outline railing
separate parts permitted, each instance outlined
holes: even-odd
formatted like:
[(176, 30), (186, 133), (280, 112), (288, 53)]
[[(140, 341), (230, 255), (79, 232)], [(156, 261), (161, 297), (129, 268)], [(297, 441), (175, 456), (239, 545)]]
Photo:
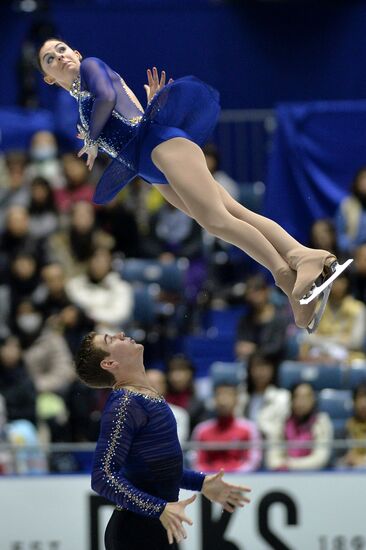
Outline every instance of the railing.
[(220, 152), (222, 169), (226, 170), (237, 182), (246, 182), (265, 181), (268, 154), (271, 146), (273, 133), (276, 127), (275, 111), (264, 109), (257, 110), (223, 110), (215, 134), (215, 140)]
[[(198, 442), (190, 441), (181, 445), (183, 452), (194, 450), (209, 450), (213, 451), (222, 450), (242, 450), (254, 448), (258, 448), (262, 450), (267, 450), (274, 447), (285, 448), (289, 449), (298, 448), (311, 449), (315, 447), (324, 446), (329, 447), (335, 450), (348, 448), (366, 448), (366, 441), (347, 439), (317, 441), (273, 442), (265, 440), (252, 442), (248, 441), (244, 442)], [(60, 443), (33, 445), (16, 445), (4, 443), (0, 445), (0, 452), (12, 452), (14, 453), (26, 451), (41, 451), (46, 453), (67, 452), (94, 452), (97, 443)]]

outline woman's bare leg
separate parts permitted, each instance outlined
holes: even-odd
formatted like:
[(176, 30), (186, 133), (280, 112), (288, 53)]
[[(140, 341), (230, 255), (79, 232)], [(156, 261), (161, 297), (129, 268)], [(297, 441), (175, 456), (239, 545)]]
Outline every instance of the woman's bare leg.
[(272, 220), (250, 210), (238, 202), (218, 183), (219, 191), (223, 202), (227, 210), (234, 216), (250, 224), (258, 229), (272, 244), (284, 259), (285, 261), (288, 255), (293, 249), (301, 247), (305, 250), (308, 248), (301, 244), (284, 230), (280, 225)]
[(152, 159), (155, 165), (164, 173), (173, 189), (196, 221), (210, 233), (237, 246), (261, 264), (268, 268), (275, 277), (280, 270), (288, 267), (286, 262), (274, 247), (259, 230), (248, 223), (233, 216), (224, 206), (217, 184), (208, 170), (202, 150), (195, 143), (183, 138), (174, 138), (158, 145), (152, 152)]
[[(258, 229), (247, 222), (232, 215), (224, 205), (219, 187), (208, 170), (202, 150), (195, 144), (183, 138), (175, 138), (158, 145), (152, 152), (152, 159), (154, 163), (165, 175), (169, 181), (170, 187), (161, 192), (167, 200), (193, 218), (210, 233), (239, 247), (249, 255), (270, 270), (278, 286), (286, 293), (289, 298), (298, 326), (307, 327), (313, 317), (316, 303), (312, 303), (307, 306), (301, 306), (292, 298), (292, 293), (296, 280), (296, 274), (273, 245)], [(241, 211), (231, 206), (234, 211), (239, 215), (243, 215)]]
[(164, 198), (164, 199), (177, 208), (185, 213), (187, 216), (192, 217), (192, 216), (187, 207), (183, 201), (169, 184), (153, 184), (154, 186), (160, 193)]

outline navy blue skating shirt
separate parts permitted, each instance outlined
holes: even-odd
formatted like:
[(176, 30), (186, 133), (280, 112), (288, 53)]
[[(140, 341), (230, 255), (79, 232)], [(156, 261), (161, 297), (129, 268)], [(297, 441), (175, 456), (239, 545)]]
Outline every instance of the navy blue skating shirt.
[(118, 508), (128, 510), (144, 516), (159, 517), (168, 502), (178, 501), (180, 488), (196, 491), (201, 491), (205, 474), (183, 469), (183, 457), (177, 434), (176, 420), (169, 406), (163, 398), (150, 396), (124, 389), (112, 391), (102, 416), (101, 429), (94, 457), (92, 476), (92, 488), (99, 494), (116, 504)]

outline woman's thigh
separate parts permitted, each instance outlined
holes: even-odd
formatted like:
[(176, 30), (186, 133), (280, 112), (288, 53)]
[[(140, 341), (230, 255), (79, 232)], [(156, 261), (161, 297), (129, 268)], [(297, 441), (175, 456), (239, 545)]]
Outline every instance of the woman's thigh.
[(174, 138), (158, 145), (152, 152), (152, 159), (155, 165), (164, 173), (170, 185), (189, 210), (192, 216), (198, 221), (203, 218), (212, 217), (228, 214), (228, 210), (224, 207), (217, 183), (209, 172), (203, 152), (198, 145), (184, 138)]

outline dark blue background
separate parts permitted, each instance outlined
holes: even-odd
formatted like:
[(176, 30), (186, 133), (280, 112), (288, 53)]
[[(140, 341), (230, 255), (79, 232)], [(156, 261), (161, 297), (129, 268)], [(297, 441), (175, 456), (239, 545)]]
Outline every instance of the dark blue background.
[[(165, 69), (174, 78), (187, 74), (195, 74), (220, 89), (223, 108), (247, 108), (272, 107), (276, 102), (292, 100), (300, 101), (319, 99), (357, 99), (365, 97), (366, 81), (366, 2), (292, 2), (288, 3), (226, 2), (202, 0), (123, 0), (112, 2), (100, 1), (53, 1), (50, 14), (61, 35), (86, 56), (94, 55), (102, 58), (123, 76), (136, 91), (140, 99), (144, 99), (145, 69), (154, 64)], [(17, 95), (15, 64), (19, 55), (20, 44), (35, 16), (11, 12), (9, 8), (2, 6), (0, 10), (0, 105), (13, 105)], [(44, 106), (50, 105), (50, 90), (43, 91)]]

